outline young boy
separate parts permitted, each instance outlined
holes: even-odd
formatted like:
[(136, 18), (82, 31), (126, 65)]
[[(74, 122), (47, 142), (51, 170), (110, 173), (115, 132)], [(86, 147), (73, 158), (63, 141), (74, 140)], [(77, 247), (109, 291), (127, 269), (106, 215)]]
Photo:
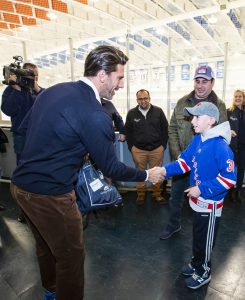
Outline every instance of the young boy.
[(214, 245), (225, 196), (228, 190), (234, 186), (236, 182), (236, 175), (234, 163), (233, 154), (228, 145), (231, 138), (231, 133), (228, 121), (216, 126), (219, 120), (219, 110), (215, 105), (209, 102), (201, 102), (192, 108), (188, 107), (184, 108), (184, 115), (193, 117), (191, 122), (196, 133), (191, 143), (175, 162), (169, 163), (164, 166), (166, 178), (185, 173), (190, 171), (190, 187), (186, 191), (190, 205), (194, 212), (193, 223), (193, 256), (190, 263), (182, 268), (182, 275), (190, 276), (185, 281), (187, 288), (196, 289), (207, 283), (211, 280), (211, 253)]

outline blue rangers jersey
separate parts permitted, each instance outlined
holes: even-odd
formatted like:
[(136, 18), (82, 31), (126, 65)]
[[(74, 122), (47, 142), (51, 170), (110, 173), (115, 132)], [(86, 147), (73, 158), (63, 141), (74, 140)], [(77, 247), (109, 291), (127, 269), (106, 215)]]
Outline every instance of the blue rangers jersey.
[(164, 166), (166, 170), (166, 178), (185, 173), (190, 171), (190, 186), (198, 185), (201, 195), (197, 198), (190, 198), (190, 206), (196, 211), (206, 212), (212, 210), (216, 204), (217, 215), (221, 214), (223, 204), (223, 200), (228, 190), (234, 186), (236, 182), (236, 171), (233, 154), (229, 146), (230, 138), (230, 129), (229, 122), (225, 122), (212, 128), (203, 137), (200, 133), (195, 135), (191, 143), (179, 157), (177, 160)]

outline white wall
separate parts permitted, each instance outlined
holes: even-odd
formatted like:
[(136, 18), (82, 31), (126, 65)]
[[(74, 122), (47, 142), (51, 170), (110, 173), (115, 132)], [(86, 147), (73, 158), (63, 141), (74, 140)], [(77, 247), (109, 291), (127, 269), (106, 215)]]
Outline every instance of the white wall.
[[(167, 90), (166, 69), (166, 65), (145, 65), (143, 58), (142, 61), (142, 65), (134, 66), (133, 62), (129, 61), (130, 71), (129, 78), (130, 76), (130, 109), (136, 105), (135, 94), (137, 90), (144, 88), (148, 90), (151, 94), (152, 103), (161, 107), (166, 113), (167, 107)], [(215, 72), (217, 71), (217, 62), (223, 60), (223, 57), (209, 59), (208, 57), (205, 61), (176, 62), (172, 62), (174, 69), (174, 79), (171, 83), (171, 108), (173, 109), (178, 99), (189, 92), (193, 89), (193, 75), (198, 63), (208, 62)], [(225, 101), (228, 108), (232, 100), (233, 93), (236, 88), (245, 89), (245, 54), (238, 57), (232, 56), (228, 57), (226, 94)], [(39, 69), (39, 82), (41, 86), (46, 88), (56, 83), (71, 80), (70, 71), (70, 66), (69, 62), (65, 65), (60, 65), (51, 69)], [(113, 101), (118, 110), (124, 117), (127, 113), (127, 84), (126, 73), (125, 76), (125, 88), (116, 92)], [(76, 59), (74, 68), (75, 72), (75, 80), (77, 80), (83, 76), (83, 64)], [(181, 80), (181, 65), (188, 64), (190, 65), (190, 80)], [(223, 78), (217, 78), (215, 83), (214, 90), (220, 98), (222, 98), (223, 92)], [(1, 92), (5, 89), (6, 85), (0, 85), (0, 103), (1, 101)], [(0, 119), (10, 119), (2, 114)]]

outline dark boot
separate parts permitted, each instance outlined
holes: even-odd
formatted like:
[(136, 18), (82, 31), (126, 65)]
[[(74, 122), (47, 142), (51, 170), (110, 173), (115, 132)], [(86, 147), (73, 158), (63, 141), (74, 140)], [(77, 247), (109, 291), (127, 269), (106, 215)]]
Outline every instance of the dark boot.
[(144, 204), (145, 197), (145, 193), (143, 193), (137, 192), (137, 196), (136, 203), (139, 207), (140, 206)]
[(168, 200), (162, 196), (162, 194), (161, 183), (158, 183), (152, 186), (152, 197), (157, 203), (162, 204), (167, 204), (168, 202)]

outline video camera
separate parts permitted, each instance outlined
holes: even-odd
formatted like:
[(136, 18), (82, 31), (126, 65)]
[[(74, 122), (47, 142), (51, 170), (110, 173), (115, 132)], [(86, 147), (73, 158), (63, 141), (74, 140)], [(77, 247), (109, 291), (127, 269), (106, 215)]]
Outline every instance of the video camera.
[[(1, 83), (8, 85), (14, 85), (16, 84), (23, 88), (34, 88), (34, 82), (35, 75), (33, 70), (29, 69), (25, 69), (21, 68), (20, 64), (23, 62), (23, 58), (20, 56), (13, 56), (14, 62), (8, 65), (3, 67), (3, 73), (4, 79)], [(10, 79), (11, 74), (12, 75), (16, 75), (16, 80), (14, 81)]]

